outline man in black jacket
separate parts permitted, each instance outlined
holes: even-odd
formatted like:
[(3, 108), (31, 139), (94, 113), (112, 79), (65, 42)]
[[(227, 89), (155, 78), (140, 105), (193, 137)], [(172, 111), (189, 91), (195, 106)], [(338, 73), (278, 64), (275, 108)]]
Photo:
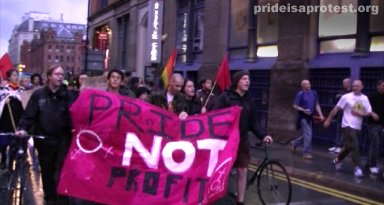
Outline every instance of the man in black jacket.
[(23, 136), (28, 135), (27, 132), (31, 127), (34, 127), (34, 134), (46, 136), (44, 139), (35, 139), (35, 145), (38, 151), (38, 156), (41, 170), (44, 194), (44, 198), (47, 204), (55, 204), (57, 200), (57, 195), (56, 191), (58, 183), (58, 177), (69, 145), (71, 133), (71, 123), (69, 109), (72, 99), (71, 95), (63, 84), (64, 75), (64, 71), (60, 65), (55, 65), (47, 70), (47, 85), (38, 89), (32, 94), (25, 111), (20, 121), (18, 130), (15, 135)]
[(220, 109), (233, 106), (238, 106), (242, 107), (239, 126), (240, 136), (239, 149), (238, 147), (237, 157), (234, 166), (236, 169), (238, 177), (237, 180), (237, 204), (243, 204), (244, 202), (246, 187), (248, 166), (250, 162), (250, 148), (248, 138), (248, 131), (252, 131), (257, 137), (265, 142), (270, 143), (273, 141), (271, 136), (267, 135), (263, 132), (257, 128), (256, 116), (254, 104), (250, 100), (248, 96), (248, 91), (250, 83), (249, 73), (245, 71), (240, 71), (234, 74), (232, 83), (231, 87), (216, 98), (214, 103), (213, 110)]

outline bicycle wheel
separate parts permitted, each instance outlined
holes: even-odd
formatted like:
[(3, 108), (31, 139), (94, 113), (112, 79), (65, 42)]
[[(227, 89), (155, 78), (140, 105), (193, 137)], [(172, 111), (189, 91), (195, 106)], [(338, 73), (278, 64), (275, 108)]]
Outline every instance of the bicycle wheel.
[(19, 168), (18, 169), (18, 188), (17, 190), (18, 192), (16, 196), (19, 199), (17, 200), (18, 204), (16, 205), (23, 205), (24, 203), (24, 193), (26, 189), (27, 185), (26, 186), (27, 181), (26, 172), (26, 162), (24, 158), (20, 158), (22, 159), (17, 159), (19, 160), (18, 163)]
[(289, 204), (291, 199), (291, 194), (292, 190), (290, 179), (285, 168), (278, 161), (270, 160), (267, 165), (262, 168), (260, 173), (261, 173), (258, 177), (258, 181), (257, 188), (260, 199), (263, 204), (273, 204), (278, 203)]
[(27, 175), (27, 171), (25, 155), (20, 155), (22, 156), (17, 156), (17, 158), (14, 162), (14, 168), (12, 172), (11, 173), (9, 185), (10, 199), (10, 204), (15, 205), (23, 205), (24, 203), (24, 193), (27, 187), (27, 179), (28, 181)]
[(12, 157), (10, 157), (9, 166), (9, 176), (7, 184), (8, 197), (7, 204), (10, 205), (16, 205), (14, 195), (17, 188), (18, 181), (17, 164), (16, 160), (14, 157), (16, 155), (12, 155), (14, 156)]
[(19, 164), (20, 162), (18, 161), (15, 166), (15, 168), (12, 174), (11, 173), (10, 184), (10, 205), (22, 205), (23, 203), (23, 192), (24, 194), (23, 185), (23, 166)]

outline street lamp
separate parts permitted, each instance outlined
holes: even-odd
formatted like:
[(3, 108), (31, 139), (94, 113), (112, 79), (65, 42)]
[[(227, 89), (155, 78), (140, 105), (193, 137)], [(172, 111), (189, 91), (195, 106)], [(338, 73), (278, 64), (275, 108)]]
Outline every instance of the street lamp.
[(23, 72), (24, 68), (25, 70), (25, 64), (18, 64), (17, 69), (18, 67), (18, 71), (19, 73)]
[(90, 0), (88, 0), (88, 4), (87, 17), (87, 25), (86, 29), (85, 50), (85, 51), (84, 68), (82, 69), (86, 72), (87, 72), (88, 62), (88, 53), (89, 39), (88, 34), (89, 36), (89, 28), (90, 22), (89, 24), (90, 19), (89, 21), (90, 13)]

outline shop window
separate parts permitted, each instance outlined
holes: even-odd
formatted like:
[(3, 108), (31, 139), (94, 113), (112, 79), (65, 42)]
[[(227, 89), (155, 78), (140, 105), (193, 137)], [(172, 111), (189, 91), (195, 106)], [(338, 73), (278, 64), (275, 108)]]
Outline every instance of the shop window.
[(100, 9), (102, 9), (108, 6), (108, 0), (98, 0), (100, 1), (100, 5), (99, 3), (100, 6)]
[[(257, 30), (256, 34), (257, 44), (257, 56), (262, 57), (274, 57), (278, 56), (277, 46), (279, 17), (279, 12), (260, 12), (256, 15), (257, 21)], [(259, 0), (257, 5), (263, 6), (268, 4), (273, 5), (278, 4), (280, 0)]]
[(128, 31), (128, 27), (129, 19), (127, 15), (124, 16), (117, 19), (117, 29), (118, 35), (117, 39), (118, 43), (117, 45), (118, 45), (117, 51), (118, 49), (117, 56), (117, 64), (119, 68), (123, 68), (127, 67), (126, 59), (127, 53), (127, 49)]
[(360, 79), (362, 80), (364, 87), (363, 91), (365, 94), (369, 94), (376, 91), (376, 85), (378, 80), (383, 80), (384, 78), (384, 67), (364, 67), (366, 68), (361, 68)]
[(384, 25), (383, 21), (384, 17), (384, 1), (382, 0), (371, 0), (371, 4), (374, 9), (372, 11), (370, 15), (370, 32), (371, 38), (370, 51), (373, 52), (384, 51)]
[[(335, 97), (342, 88), (342, 82), (344, 78), (349, 78), (351, 73), (350, 72), (350, 68), (335, 68), (319, 69), (313, 68), (315, 69), (310, 69), (310, 75), (311, 89), (315, 90), (318, 94), (319, 102), (323, 113), (326, 117), (328, 115), (335, 105), (337, 103)], [(334, 142), (334, 135), (337, 131), (337, 126), (339, 126), (336, 122), (336, 120), (331, 122), (329, 129), (324, 129), (321, 123), (313, 125), (313, 135), (314, 139), (318, 139), (323, 141)]]
[(176, 37), (176, 41), (178, 53), (178, 61), (184, 62), (191, 61), (195, 60), (195, 55), (203, 51), (204, 21), (204, 0), (178, 0), (177, 14)]
[(245, 47), (247, 46), (248, 24), (248, 20), (249, 0), (231, 0), (231, 10), (230, 31), (230, 44), (229, 42), (230, 47)]
[(251, 83), (249, 93), (252, 100), (255, 104), (256, 110), (256, 114), (257, 122), (260, 126), (261, 127), (267, 127), (268, 114), (269, 100), (270, 78), (270, 70), (251, 70), (250, 73), (250, 79)]
[[(368, 47), (370, 47), (369, 51), (373, 52), (384, 51), (384, 23), (383, 25), (384, 14), (383, 10), (384, 6), (384, 1), (378, 0), (371, 0), (370, 4), (362, 1), (354, 0), (320, 0), (320, 6), (329, 8), (327, 10), (319, 12), (319, 25), (318, 30), (319, 44), (319, 51), (321, 54), (328, 53), (336, 53), (359, 52), (363, 51), (368, 52)], [(365, 27), (365, 20), (359, 21), (357, 19), (366, 19), (368, 22), (367, 13), (369, 13), (369, 22), (367, 27)], [(357, 45), (357, 42), (366, 42), (364, 41), (369, 38), (371, 43), (367, 44)], [(339, 12), (335, 12), (334, 9), (337, 6), (341, 8)], [(369, 28), (369, 32), (360, 32)], [(352, 9), (356, 11), (351, 11)]]
[(104, 25), (95, 29), (94, 41), (93, 45), (95, 50), (104, 51), (105, 51), (108, 49), (110, 36), (111, 32), (110, 28), (108, 25)]
[(335, 39), (333, 40), (327, 40), (321, 41), (320, 46), (320, 53), (332, 53), (349, 52), (353, 52), (355, 48), (356, 40), (354, 39)]
[[(343, 35), (356, 34), (357, 22), (357, 12), (336, 12), (329, 10), (324, 11), (319, 12), (319, 37), (341, 36)], [(337, 6), (344, 6), (351, 5), (356, 9), (358, 4), (357, 0), (320, 0), (320, 7)]]
[[(231, 13), (230, 38), (230, 47), (234, 49), (244, 48), (248, 47), (248, 49), (253, 50), (249, 47), (256, 47), (256, 54), (246, 54), (249, 55), (254, 55), (260, 57), (274, 57), (278, 56), (277, 41), (278, 37), (279, 19), (279, 12), (260, 12), (256, 14), (253, 13), (249, 14), (249, 12), (253, 12), (249, 8), (256, 5), (252, 5), (252, 1), (244, 0), (231, 0)], [(280, 2), (277, 0), (259, 0), (257, 5), (261, 6), (274, 5)], [(254, 36), (255, 39), (251, 39), (252, 43), (248, 43), (248, 36)]]

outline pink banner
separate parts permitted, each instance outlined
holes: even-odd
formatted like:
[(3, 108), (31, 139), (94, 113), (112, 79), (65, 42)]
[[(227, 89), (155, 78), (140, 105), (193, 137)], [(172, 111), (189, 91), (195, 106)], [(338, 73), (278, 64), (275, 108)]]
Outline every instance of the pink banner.
[(179, 120), (177, 115), (139, 100), (124, 97), (102, 91), (92, 90), (84, 90), (71, 108), (71, 113), (75, 131), (70, 149), (63, 168), (58, 189), (59, 193), (102, 203), (115, 205), (142, 204), (208, 204), (227, 193), (227, 178), (236, 157), (239, 140), (239, 134), (238, 127), (240, 111), (240, 107), (233, 107), (204, 114), (190, 117), (183, 121)]

